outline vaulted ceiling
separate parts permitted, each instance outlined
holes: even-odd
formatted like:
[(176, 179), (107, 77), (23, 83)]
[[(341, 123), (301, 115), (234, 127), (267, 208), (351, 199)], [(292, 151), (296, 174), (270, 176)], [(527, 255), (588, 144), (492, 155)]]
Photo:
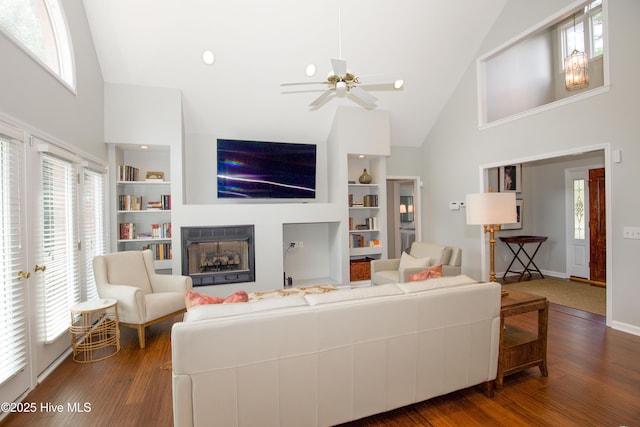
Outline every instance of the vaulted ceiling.
[[(83, 0), (105, 82), (178, 89), (182, 91), (185, 133), (190, 134), (307, 142), (315, 142), (326, 139), (337, 105), (361, 107), (348, 98), (334, 98), (314, 111), (307, 106), (320, 92), (283, 93), (282, 82), (324, 80), (331, 69), (330, 59), (341, 57), (347, 61), (348, 68), (358, 75), (392, 73), (405, 79), (405, 87), (399, 91), (388, 89), (372, 92), (378, 99), (376, 109), (389, 111), (391, 122), (391, 141), (393, 146), (420, 146), (467, 68), (474, 61), (479, 46), (507, 0), (327, 0), (320, 2), (301, 0)], [(204, 65), (201, 54), (208, 49), (215, 53), (215, 63)], [(314, 62), (318, 71), (314, 77), (305, 76), (305, 66)]]

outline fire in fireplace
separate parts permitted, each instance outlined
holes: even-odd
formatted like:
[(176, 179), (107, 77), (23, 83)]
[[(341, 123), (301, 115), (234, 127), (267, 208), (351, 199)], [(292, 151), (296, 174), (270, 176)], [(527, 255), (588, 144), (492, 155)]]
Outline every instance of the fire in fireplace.
[(255, 280), (254, 260), (255, 256), (254, 245), (254, 225), (243, 225), (239, 226), (181, 227), (182, 245), (182, 274), (191, 276), (194, 286), (202, 286), (256, 281)]

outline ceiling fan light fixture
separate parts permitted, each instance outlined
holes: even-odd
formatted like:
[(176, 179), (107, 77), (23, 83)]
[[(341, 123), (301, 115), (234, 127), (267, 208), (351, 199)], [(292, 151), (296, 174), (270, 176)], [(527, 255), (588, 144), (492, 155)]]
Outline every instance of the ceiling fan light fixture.
[(215, 57), (214, 53), (210, 50), (205, 50), (202, 55), (202, 61), (207, 65), (212, 65), (215, 61)]
[(307, 77), (313, 77), (316, 73), (316, 69), (317, 71), (316, 65), (312, 63), (311, 63), (306, 66), (305, 73)]
[(336, 84), (336, 92), (338, 95), (342, 95), (346, 93), (347, 90), (347, 86), (346, 82), (342, 81), (338, 81)]

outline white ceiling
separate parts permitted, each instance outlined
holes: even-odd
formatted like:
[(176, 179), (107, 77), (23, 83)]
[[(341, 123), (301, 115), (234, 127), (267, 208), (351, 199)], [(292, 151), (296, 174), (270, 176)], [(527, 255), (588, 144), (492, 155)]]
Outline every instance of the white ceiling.
[[(183, 96), (185, 133), (192, 134), (306, 142), (316, 142), (326, 139), (337, 105), (359, 106), (349, 99), (333, 99), (315, 111), (307, 106), (319, 93), (282, 94), (281, 82), (323, 80), (330, 70), (330, 58), (343, 57), (356, 76), (389, 72), (402, 77), (406, 83), (401, 91), (386, 90), (371, 92), (379, 99), (376, 109), (390, 111), (392, 146), (420, 146), (467, 68), (475, 59), (477, 49), (507, 0), (326, 0), (322, 2), (294, 0), (83, 0), (105, 82), (181, 89)], [(205, 49), (212, 49), (217, 61), (208, 67), (200, 59)], [(319, 70), (314, 78), (305, 77), (307, 63), (315, 63)]]

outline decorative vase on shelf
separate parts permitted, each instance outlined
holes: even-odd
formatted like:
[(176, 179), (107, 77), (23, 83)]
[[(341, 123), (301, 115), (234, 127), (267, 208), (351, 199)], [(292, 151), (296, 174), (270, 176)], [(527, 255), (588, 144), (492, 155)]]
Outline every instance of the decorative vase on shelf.
[(362, 174), (359, 178), (359, 182), (362, 184), (369, 184), (372, 182), (372, 178), (368, 173), (366, 168), (365, 168)]

